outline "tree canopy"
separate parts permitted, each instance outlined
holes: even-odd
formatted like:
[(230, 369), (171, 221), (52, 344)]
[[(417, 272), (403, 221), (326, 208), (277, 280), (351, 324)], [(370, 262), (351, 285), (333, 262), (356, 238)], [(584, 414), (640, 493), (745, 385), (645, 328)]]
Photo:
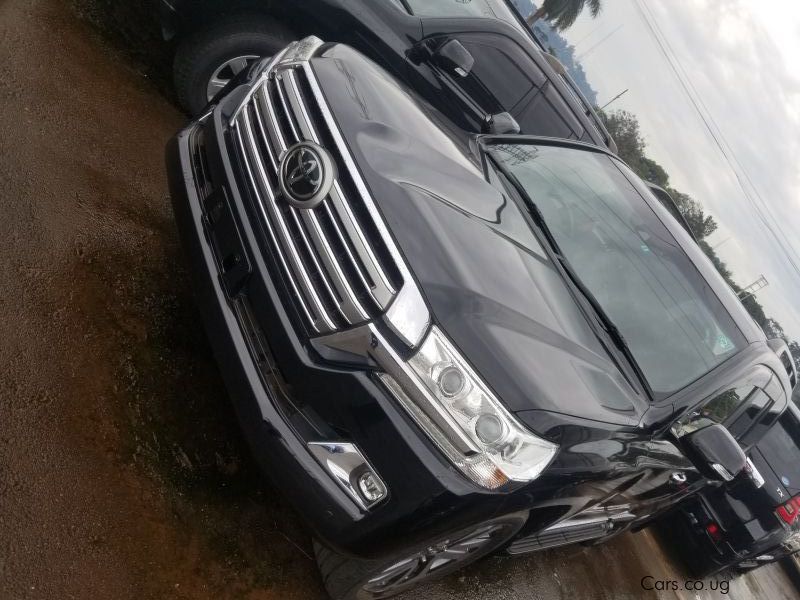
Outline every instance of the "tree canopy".
[(554, 27), (560, 30), (568, 29), (574, 23), (585, 8), (588, 8), (593, 18), (597, 17), (602, 7), (602, 0), (544, 0), (540, 8), (528, 16), (528, 23), (532, 25), (539, 19), (545, 19), (551, 22)]

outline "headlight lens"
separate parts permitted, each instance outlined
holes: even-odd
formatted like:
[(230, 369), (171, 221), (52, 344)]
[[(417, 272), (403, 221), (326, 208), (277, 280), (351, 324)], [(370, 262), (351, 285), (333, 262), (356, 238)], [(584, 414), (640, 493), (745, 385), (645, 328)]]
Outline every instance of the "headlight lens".
[(407, 395), (395, 380), (387, 376), (383, 378), (386, 385), (441, 448), (451, 461), (475, 482), (489, 489), (495, 489), (513, 482), (528, 482), (538, 477), (555, 456), (558, 446), (531, 434), (508, 412), (442, 333), (434, 326), (417, 353), (407, 363), (422, 394), (416, 394), (410, 389)]

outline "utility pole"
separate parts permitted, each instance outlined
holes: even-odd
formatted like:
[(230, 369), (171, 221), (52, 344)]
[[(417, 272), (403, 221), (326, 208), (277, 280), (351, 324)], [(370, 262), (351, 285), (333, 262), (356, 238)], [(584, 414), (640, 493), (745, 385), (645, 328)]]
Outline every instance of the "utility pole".
[(742, 301), (749, 297), (754, 295), (758, 291), (768, 286), (769, 283), (763, 273), (758, 279), (743, 289), (739, 293), (739, 297)]

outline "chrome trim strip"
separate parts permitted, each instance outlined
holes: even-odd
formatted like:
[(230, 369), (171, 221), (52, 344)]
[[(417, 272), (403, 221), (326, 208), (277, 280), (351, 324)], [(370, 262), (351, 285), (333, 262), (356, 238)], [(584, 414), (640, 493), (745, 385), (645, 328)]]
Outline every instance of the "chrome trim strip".
[[(281, 217), (275, 203), (274, 195), (268, 183), (269, 181), (259, 154), (257, 150), (257, 145), (253, 135), (252, 127), (248, 113), (244, 110), (242, 117), (244, 132), (250, 145), (250, 151), (243, 145), (242, 147), (244, 154), (252, 153), (257, 169), (261, 185), (255, 185), (254, 190), (262, 189), (270, 200), (266, 203), (261, 202), (262, 206), (266, 204), (270, 213), (272, 222), (281, 234), (281, 242), (294, 269), (287, 272), (290, 279), (294, 276), (300, 277), (299, 283), (305, 295), (307, 301), (311, 302), (319, 315), (318, 319), (312, 319), (312, 324), (317, 331), (322, 332), (336, 329), (335, 324), (328, 314), (307, 273), (295, 244), (285, 222)], [(262, 197), (259, 193), (259, 202)]]
[(561, 521), (547, 528), (540, 533), (550, 532), (579, 527), (592, 525), (607, 522), (621, 522), (635, 520), (635, 515), (626, 511), (624, 513), (600, 515), (592, 517), (586, 517), (579, 515), (567, 520)]
[(594, 517), (587, 517), (580, 514), (555, 524), (545, 529), (517, 539), (507, 548), (507, 552), (512, 555), (523, 554), (577, 543), (604, 537), (615, 531), (616, 524), (636, 520), (636, 515), (626, 511), (620, 513)]
[(758, 489), (762, 487), (765, 483), (765, 479), (752, 461), (749, 457), (747, 457), (745, 471), (755, 487)]
[[(369, 319), (369, 315), (359, 301), (340, 265), (314, 210), (300, 210), (289, 205), (288, 211), (297, 222), (298, 216), (303, 222), (319, 257), (325, 265), (325, 270), (320, 272), (320, 276), (325, 280), (327, 286), (332, 285), (336, 292), (333, 299), (345, 319), (351, 324), (361, 323)], [(262, 96), (269, 112), (274, 129), (274, 137), (277, 142), (278, 155), (282, 156), (290, 144), (284, 137), (274, 110), (274, 102), (268, 84), (263, 86)], [(293, 132), (296, 132), (295, 125), (287, 106), (287, 119)], [(279, 96), (282, 87), (280, 81), (275, 81)], [(299, 136), (292, 143), (300, 140)], [(316, 253), (311, 249), (311, 255)], [(276, 80), (280, 78), (278, 73)]]
[[(363, 285), (381, 309), (384, 311), (396, 293), (394, 287), (386, 275), (356, 219), (348, 203), (344, 201), (344, 195), (337, 177), (330, 193), (330, 203), (326, 202), (323, 205)], [(288, 85), (289, 101), (298, 117), (299, 125), (307, 139), (321, 145), (322, 141), (315, 128), (304, 101), (294, 71), (286, 70), (282, 74)], [(335, 211), (347, 232), (348, 237), (360, 259), (360, 263), (353, 255), (345, 237), (329, 204), (333, 204)], [(362, 266), (367, 272), (374, 285), (370, 285), (362, 271)]]
[[(379, 211), (358, 169), (309, 62), (304, 62), (302, 66), (321, 113), (358, 192), (363, 202), (400, 272), (404, 283), (394, 300), (393, 304), (400, 303), (401, 308), (394, 311), (390, 309), (385, 318), (395, 332), (412, 348), (420, 345), (431, 321), (430, 313), (423, 301), (424, 312), (413, 314), (406, 307), (419, 307), (418, 297), (422, 296)], [(410, 300), (403, 298), (409, 295), (414, 295)]]

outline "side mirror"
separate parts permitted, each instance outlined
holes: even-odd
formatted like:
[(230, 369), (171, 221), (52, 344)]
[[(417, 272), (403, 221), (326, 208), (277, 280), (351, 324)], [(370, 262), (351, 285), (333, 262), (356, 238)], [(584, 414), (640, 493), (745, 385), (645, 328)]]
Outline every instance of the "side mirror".
[(724, 481), (730, 481), (747, 467), (747, 458), (738, 443), (724, 426), (717, 424), (713, 424), (688, 434), (681, 438), (681, 442), (688, 457), (695, 465), (701, 473), (708, 477)]
[(466, 77), (470, 72), (475, 62), (474, 58), (466, 48), (457, 39), (450, 39), (437, 48), (432, 55), (432, 62), (444, 70), (451, 71), (462, 77)]
[(482, 132), (495, 135), (512, 134), (516, 134), (520, 133), (520, 127), (518, 123), (510, 113), (506, 112), (496, 114), (487, 116), (482, 125)]

